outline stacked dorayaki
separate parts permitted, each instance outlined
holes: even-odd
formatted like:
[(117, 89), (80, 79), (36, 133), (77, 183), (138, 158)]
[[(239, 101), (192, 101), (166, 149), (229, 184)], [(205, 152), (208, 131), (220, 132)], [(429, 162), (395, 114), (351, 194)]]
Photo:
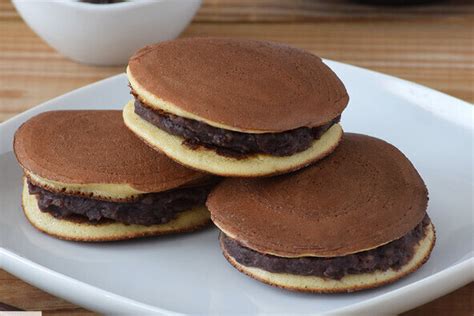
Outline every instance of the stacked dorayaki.
[(380, 139), (360, 134), (343, 133), (340, 120), (349, 98), (343, 83), (320, 58), (308, 52), (277, 43), (219, 38), (192, 38), (165, 42), (143, 48), (130, 59), (127, 72), (133, 99), (124, 107), (122, 119), (117, 111), (65, 111), (44, 113), (25, 123), (17, 132), (14, 145), (17, 157), (25, 172), (24, 211), (31, 223), (39, 229), (60, 238), (87, 241), (114, 240), (193, 230), (204, 226), (211, 219), (221, 232), (219, 239), (224, 256), (238, 270), (262, 282), (292, 290), (315, 292), (348, 292), (370, 288), (392, 282), (416, 270), (428, 259), (435, 242), (435, 230), (427, 214), (428, 192), (422, 179), (410, 161), (395, 147)]

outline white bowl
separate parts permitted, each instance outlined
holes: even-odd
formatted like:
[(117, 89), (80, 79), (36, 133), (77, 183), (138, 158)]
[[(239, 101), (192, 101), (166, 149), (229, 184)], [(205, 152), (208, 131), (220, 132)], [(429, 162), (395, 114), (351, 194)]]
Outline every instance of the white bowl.
[(134, 0), (111, 4), (93, 4), (70, 0), (57, 1), (51, 0), (13, 0), (14, 5), (26, 23), (44, 40), (63, 55), (82, 63), (98, 65), (115, 65), (126, 64), (129, 58), (136, 50), (145, 45), (175, 38), (180, 34), (189, 23), (201, 5), (201, 0)]

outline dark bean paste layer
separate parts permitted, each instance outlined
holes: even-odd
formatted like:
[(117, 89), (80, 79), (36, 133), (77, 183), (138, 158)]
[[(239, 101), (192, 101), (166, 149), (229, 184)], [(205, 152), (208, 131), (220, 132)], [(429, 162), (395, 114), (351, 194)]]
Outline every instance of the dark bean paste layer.
[(150, 225), (167, 223), (175, 218), (179, 212), (191, 209), (193, 207), (204, 204), (211, 187), (210, 185), (199, 187), (193, 187), (176, 189), (158, 193), (151, 193), (145, 194), (136, 200), (129, 202), (115, 202), (98, 200), (90, 198), (56, 193), (46, 190), (29, 182), (28, 183), (29, 192), (37, 197), (39, 209), (44, 212), (47, 212), (57, 218), (67, 218), (71, 216), (80, 215), (94, 223), (108, 219), (127, 224)]
[(385, 271), (389, 269), (399, 270), (403, 266), (408, 263), (415, 253), (415, 248), (421, 239), (425, 237), (430, 220), (427, 214), (424, 219), (412, 230), (404, 236), (387, 244), (374, 249), (344, 256), (328, 258), (313, 257), (287, 258), (264, 254), (255, 251), (243, 246), (233, 239), (221, 233), (221, 237), (224, 247), (229, 255), (234, 258), (237, 262), (245, 266), (259, 268), (270, 272), (279, 273), (284, 273), (307, 276), (315, 276), (338, 280), (348, 274), (355, 274), (368, 273), (376, 271)]
[(289, 156), (307, 149), (310, 147), (313, 141), (318, 139), (333, 125), (339, 122), (340, 115), (327, 124), (315, 128), (301, 127), (296, 129), (278, 133), (265, 133), (255, 134), (238, 132), (215, 127), (209, 125), (205, 123), (191, 119), (185, 118), (161, 111), (153, 109), (147, 106), (138, 99), (135, 99), (135, 113), (142, 118), (147, 121), (170, 134), (182, 137), (184, 138), (184, 144), (193, 149), (197, 148), (201, 146), (215, 150), (218, 154), (238, 158), (242, 158), (254, 154), (260, 153), (275, 156)]

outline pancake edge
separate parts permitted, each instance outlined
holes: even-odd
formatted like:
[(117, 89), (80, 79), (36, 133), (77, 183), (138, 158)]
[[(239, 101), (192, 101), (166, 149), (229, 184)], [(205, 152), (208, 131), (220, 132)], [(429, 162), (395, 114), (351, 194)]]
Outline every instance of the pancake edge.
[(429, 258), (436, 241), (436, 235), (434, 226), (431, 222), (426, 235), (416, 247), (415, 253), (411, 260), (397, 271), (392, 269), (384, 271), (378, 271), (370, 273), (354, 274), (349, 274), (338, 280), (331, 279), (314, 276), (307, 276), (295, 275), (284, 273), (277, 273), (269, 272), (259, 268), (245, 266), (239, 263), (231, 256), (227, 253), (220, 240), (220, 245), (224, 256), (234, 268), (252, 278), (263, 283), (290, 291), (316, 293), (347, 293), (371, 289), (392, 283), (407, 275), (412, 273), (419, 269)]
[(402, 237), (410, 231), (399, 237), (395, 237), (388, 240), (375, 246), (361, 249), (355, 252), (350, 252), (340, 253), (334, 254), (327, 251), (326, 252), (306, 251), (298, 253), (279, 252), (261, 248), (263, 247), (258, 247), (248, 242), (244, 242), (242, 237), (237, 236), (237, 234), (232, 233), (224, 228), (222, 224), (210, 210), (211, 214), (211, 219), (214, 225), (223, 233), (231, 239), (238, 240), (240, 244), (246, 247), (263, 254), (275, 256), (283, 258), (294, 259), (305, 257), (326, 258), (330, 258), (349, 255), (361, 252), (366, 251), (372, 250), (390, 243)]
[(205, 206), (196, 207), (187, 211), (181, 212), (176, 219), (164, 224), (147, 226), (137, 225), (128, 225), (117, 222), (113, 222), (96, 225), (85, 222), (81, 223), (56, 218), (50, 214), (40, 210), (37, 203), (37, 198), (33, 195), (29, 193), (27, 185), (25, 180), (23, 187), (22, 198), (22, 205), (23, 211), (27, 219), (37, 230), (54, 237), (64, 240), (86, 242), (93, 242), (116, 241), (178, 233), (191, 232), (206, 227), (211, 223), (209, 212)]
[(138, 190), (127, 184), (99, 183), (88, 183), (84, 184), (78, 183), (66, 183), (48, 179), (39, 176), (26, 169), (23, 169), (26, 178), (34, 184), (47, 190), (55, 193), (79, 196), (90, 198), (94, 197), (101, 200), (121, 202), (134, 200), (141, 195), (148, 193), (157, 193), (155, 192), (146, 192)]
[(306, 150), (290, 156), (281, 157), (258, 154), (242, 159), (237, 159), (218, 155), (214, 150), (201, 147), (195, 150), (188, 147), (182, 144), (183, 138), (169, 134), (143, 119), (134, 112), (134, 105), (133, 100), (125, 105), (123, 112), (125, 125), (143, 141), (154, 149), (162, 152), (170, 158), (185, 166), (197, 170), (223, 176), (234, 177), (254, 177), (275, 175), (294, 171), (302, 168), (328, 155), (336, 148), (343, 136), (343, 131), (340, 124), (335, 124), (324, 133), (320, 139), (313, 141), (312, 145)]

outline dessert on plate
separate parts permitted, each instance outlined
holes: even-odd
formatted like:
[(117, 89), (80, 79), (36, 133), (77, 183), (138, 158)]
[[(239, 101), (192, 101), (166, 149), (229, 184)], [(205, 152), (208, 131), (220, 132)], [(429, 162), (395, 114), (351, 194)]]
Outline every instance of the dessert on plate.
[(254, 177), (282, 174), (302, 168), (324, 157), (334, 150), (341, 139), (343, 131), (339, 123), (340, 117), (348, 102), (348, 96), (343, 84), (333, 71), (318, 57), (306, 51), (278, 43), (226, 38), (188, 38), (165, 42), (143, 48), (130, 58), (127, 73), (134, 99), (125, 106), (123, 113), (126, 126), (146, 143), (180, 163), (191, 168), (223, 176)]
[(238, 270), (262, 282), (291, 290), (324, 293), (349, 292), (377, 287), (394, 281), (416, 270), (428, 259), (435, 242), (435, 230), (426, 212), (428, 199), (428, 192), (422, 179), (410, 161), (395, 147), (380, 139), (358, 134), (346, 134), (334, 153), (313, 165), (293, 173), (271, 178), (247, 179), (225, 179), (211, 192), (206, 203), (211, 213), (211, 218), (221, 231), (220, 244), (225, 257)]
[(208, 175), (188, 169), (151, 149), (136, 138), (123, 124), (121, 111), (91, 110), (87, 111), (54, 111), (41, 113), (27, 121), (17, 130), (14, 140), (14, 152), (24, 172), (24, 185), (22, 199), (23, 208), (27, 218), (36, 228), (46, 233), (62, 239), (82, 241), (109, 241), (197, 230), (209, 224), (209, 213), (204, 204), (214, 180)]

